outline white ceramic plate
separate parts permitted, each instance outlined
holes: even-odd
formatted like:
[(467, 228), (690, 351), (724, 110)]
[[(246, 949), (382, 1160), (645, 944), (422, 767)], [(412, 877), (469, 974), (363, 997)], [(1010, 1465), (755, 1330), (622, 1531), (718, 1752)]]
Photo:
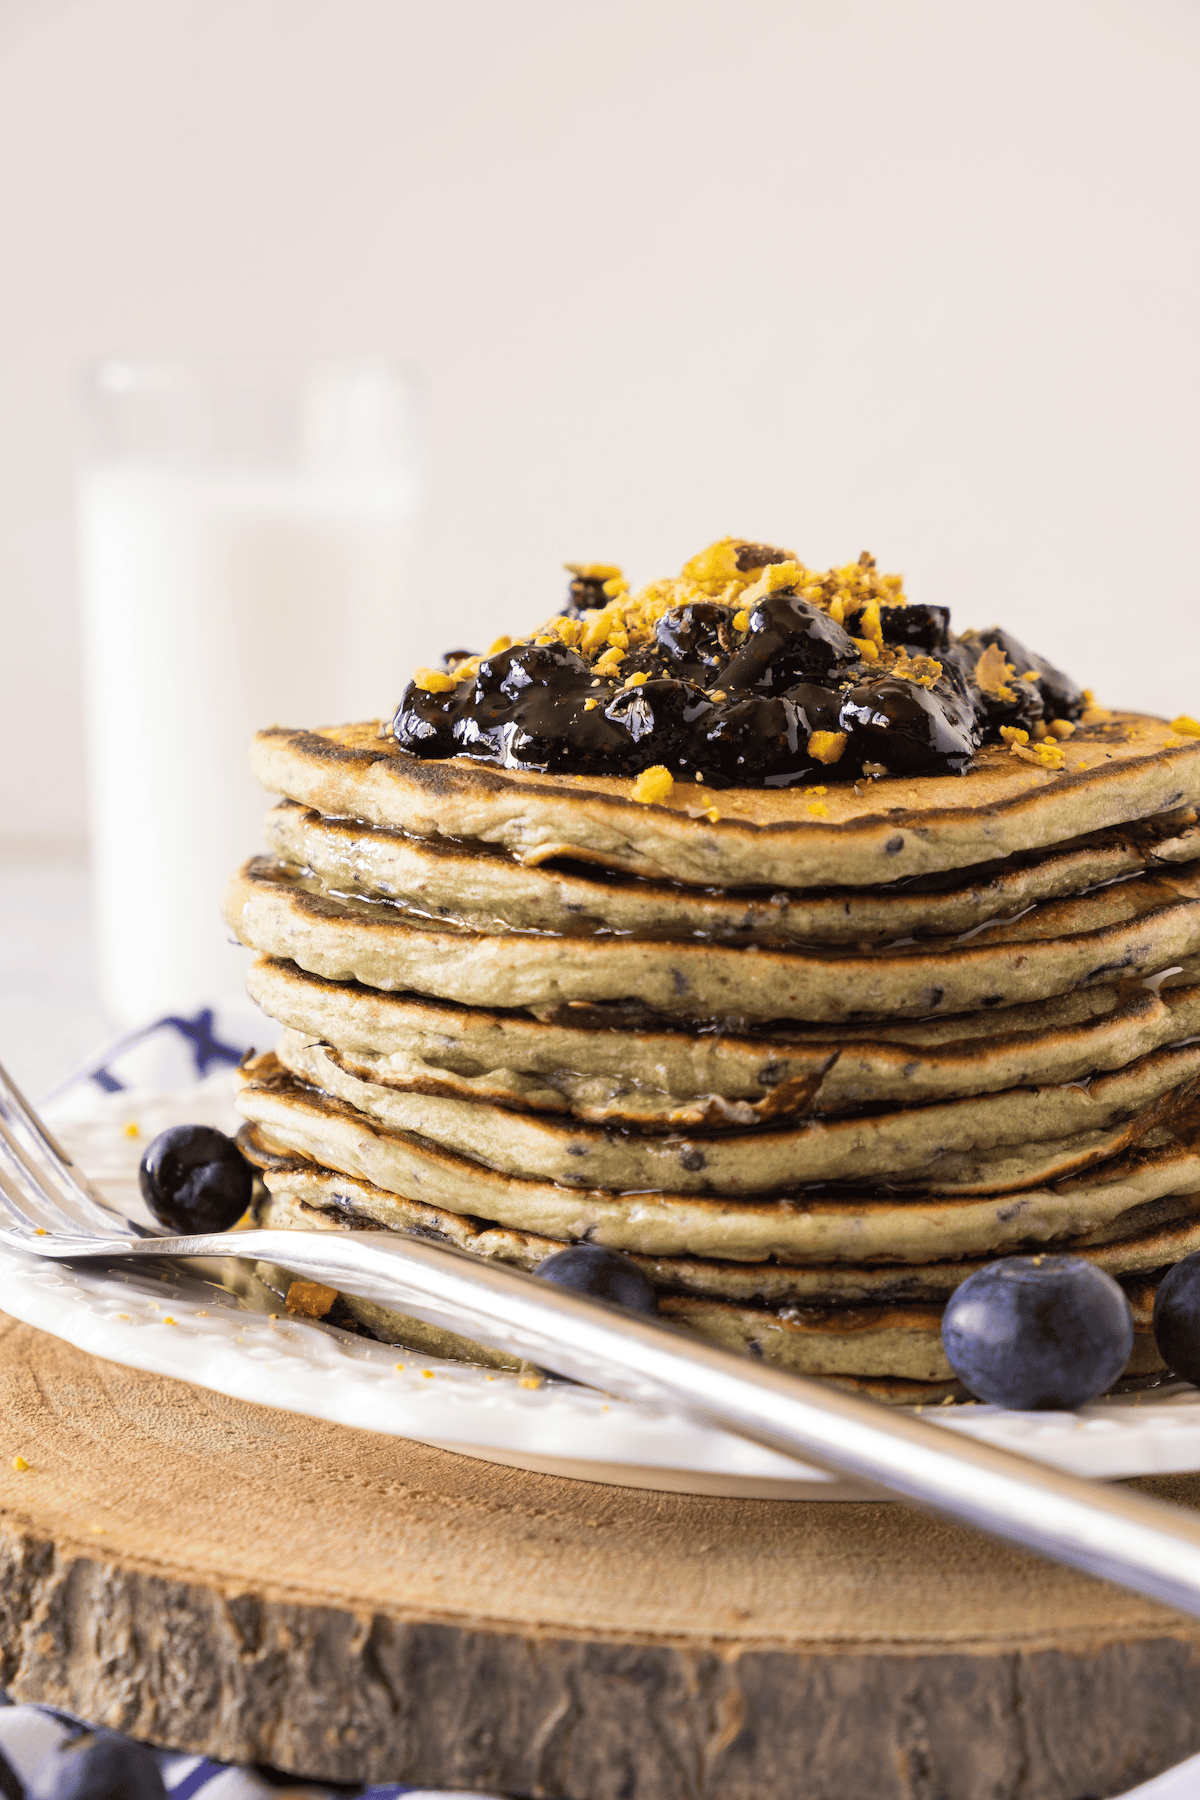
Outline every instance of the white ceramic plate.
[[(377, 1432), (418, 1440), (491, 1461), (606, 1483), (712, 1494), (830, 1500), (857, 1497), (860, 1490), (730, 1435), (694, 1423), (667, 1408), (624, 1402), (565, 1382), (525, 1388), (515, 1376), (422, 1357), (327, 1326), (270, 1316), (278, 1297), (252, 1280), (236, 1295), (189, 1273), (95, 1272), (0, 1251), (0, 1310), (111, 1361), (188, 1381), (226, 1395)], [(1074, 1414), (1020, 1414), (977, 1405), (928, 1412), (938, 1423), (1088, 1476), (1110, 1478), (1200, 1469), (1200, 1390), (1178, 1384), (1096, 1403)], [(193, 1120), (232, 1130), (237, 1124), (227, 1072), (191, 1088), (171, 1092), (78, 1090), (47, 1113), (55, 1131), (120, 1213), (144, 1217), (135, 1181), (138, 1161), (149, 1139), (170, 1124)]]

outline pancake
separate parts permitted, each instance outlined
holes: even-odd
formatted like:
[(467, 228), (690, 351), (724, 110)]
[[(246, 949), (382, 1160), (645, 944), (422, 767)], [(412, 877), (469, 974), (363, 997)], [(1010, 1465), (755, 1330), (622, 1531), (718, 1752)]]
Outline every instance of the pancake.
[[(264, 787), (282, 797), (267, 819), (268, 849), (232, 879), (225, 917), (257, 955), (249, 990), (285, 1028), (276, 1053), (247, 1059), (236, 1078), (245, 1152), (263, 1173), (255, 1214), (264, 1225), (418, 1233), (531, 1270), (565, 1244), (600, 1244), (631, 1256), (652, 1280), (664, 1318), (713, 1343), (898, 1404), (965, 1398), (941, 1347), (941, 1311), (961, 1279), (1011, 1252), (1072, 1251), (1123, 1282), (1137, 1325), (1130, 1379), (1162, 1375), (1149, 1324), (1157, 1279), (1200, 1239), (1200, 729), (1097, 708), (1070, 679), (998, 629), (953, 635), (945, 608), (907, 605), (899, 577), (881, 576), (871, 556), (822, 575), (772, 547), (728, 538), (636, 594), (614, 568), (578, 567), (565, 610), (524, 639), (414, 672), (392, 723), (259, 733), (251, 757)], [(512, 1360), (383, 1307), (343, 1296), (352, 1316), (383, 1340), (504, 1368)]]
[(558, 933), (631, 932), (640, 937), (702, 934), (714, 940), (791, 947), (824, 943), (884, 944), (912, 935), (961, 933), (1053, 900), (1200, 857), (1200, 832), (1191, 809), (971, 870), (861, 890), (845, 888), (822, 892), (696, 889), (555, 863), (526, 865), (496, 847), (411, 836), (345, 819), (325, 819), (311, 809), (286, 800), (266, 815), (265, 837), (274, 857), (315, 877), (324, 890), (390, 900), (424, 915), (484, 930), (549, 930)]
[(1014, 923), (967, 942), (938, 940), (856, 957), (832, 950), (801, 953), (726, 944), (533, 934), (485, 934), (427, 922), (355, 896), (334, 897), (293, 866), (258, 857), (247, 864), (226, 890), (225, 918), (244, 944), (325, 977), (491, 1007), (527, 1007), (577, 1001), (605, 1003), (634, 997), (664, 1016), (837, 1021), (864, 1016), (911, 1017), (1022, 1003), (1159, 969), (1200, 949), (1200, 873), (1148, 876), (1082, 897), (1048, 903), (1026, 927)]
[[(705, 1339), (801, 1374), (890, 1380), (952, 1387), (956, 1381), (941, 1341), (942, 1303), (895, 1302), (887, 1305), (755, 1305), (668, 1291), (659, 1293), (660, 1314), (668, 1321)], [(346, 1304), (378, 1337), (431, 1354), (454, 1356), (493, 1367), (519, 1368), (515, 1359), (382, 1306), (345, 1295)], [(1155, 1284), (1140, 1272), (1120, 1268), (1135, 1315), (1135, 1348), (1125, 1375), (1142, 1376), (1165, 1372), (1150, 1329)], [(255, 1221), (269, 1227), (350, 1229), (345, 1217), (337, 1223), (290, 1192), (259, 1206)], [(503, 1259), (532, 1270), (559, 1246), (531, 1238)], [(265, 1277), (286, 1294), (287, 1272), (267, 1265)], [(479, 1236), (459, 1235), (460, 1246), (487, 1255)], [(427, 1234), (432, 1227), (414, 1222), (409, 1228)]]
[[(241, 1143), (261, 1172), (266, 1192), (255, 1203), (255, 1221), (279, 1229), (390, 1230), (442, 1240), (474, 1255), (532, 1271), (563, 1246), (563, 1241), (499, 1226), (398, 1196), (290, 1153), (269, 1148), (262, 1132), (247, 1126)], [(733, 1262), (697, 1257), (655, 1257), (635, 1253), (631, 1256), (659, 1291), (770, 1306), (877, 1305), (893, 1302), (942, 1304), (962, 1281), (992, 1259), (968, 1258), (918, 1264)], [(1097, 1244), (1084, 1239), (1065, 1239), (1059, 1247), (1087, 1260), (1115, 1277), (1131, 1277), (1163, 1268), (1200, 1249), (1200, 1191), (1148, 1203), (1131, 1216), (1129, 1234)]]
[(272, 1055), (245, 1063), (237, 1079), (239, 1110), (262, 1132), (252, 1140), (369, 1182), (385, 1192), (566, 1242), (580, 1240), (645, 1254), (706, 1256), (734, 1260), (923, 1262), (978, 1255), (1066, 1238), (1120, 1236), (1122, 1217), (1146, 1202), (1200, 1188), (1200, 1105), (1195, 1104), (1093, 1170), (1047, 1186), (1019, 1188), (979, 1199), (888, 1195), (864, 1186), (835, 1196), (809, 1189), (781, 1199), (712, 1198), (672, 1191), (619, 1192), (600, 1188), (577, 1188), (498, 1172), (416, 1135), (384, 1127), (344, 1102), (298, 1083)]
[(564, 856), (638, 874), (698, 885), (787, 887), (864, 886), (985, 863), (1200, 802), (1200, 740), (1180, 738), (1164, 721), (1130, 712), (1088, 716), (1069, 741), (1064, 768), (1053, 772), (994, 746), (982, 748), (967, 774), (897, 777), (830, 786), (817, 815), (802, 788), (704, 788), (677, 782), (666, 804), (638, 804), (629, 777), (559, 775), (490, 767), (464, 758), (425, 761), (401, 749), (377, 722), (307, 731), (277, 728), (257, 734), (251, 749), (252, 768), (264, 787), (328, 816), (356, 819), (420, 837), (474, 840), (503, 847), (528, 863)]
[(247, 991), (269, 1016), (309, 1037), (361, 1054), (388, 1058), (391, 1086), (619, 1125), (746, 1126), (800, 1112), (830, 1116), (868, 1104), (912, 1104), (1021, 1086), (1072, 1082), (1114, 1069), (1200, 1032), (1200, 968), (1192, 966), (1149, 986), (1137, 981), (1084, 989), (1037, 1004), (931, 1020), (737, 1034), (627, 1021), (588, 1026), (586, 1008), (565, 1007), (544, 1018), (379, 991), (311, 975), (284, 961), (260, 956), (248, 971)]
[(635, 1134), (550, 1119), (463, 1099), (420, 1094), (388, 1086), (386, 1064), (323, 1046), (287, 1030), (276, 1048), (276, 1057), (294, 1076), (392, 1129), (413, 1133), (494, 1169), (577, 1187), (648, 1188), (731, 1196), (774, 1192), (801, 1184), (875, 1178), (897, 1187), (913, 1183), (930, 1192), (997, 1192), (1020, 1182), (1053, 1180), (1128, 1147), (1190, 1097), (1200, 1077), (1200, 1043), (1160, 1052), (1090, 1084), (1013, 1091), (943, 1104), (776, 1129), (692, 1136)]

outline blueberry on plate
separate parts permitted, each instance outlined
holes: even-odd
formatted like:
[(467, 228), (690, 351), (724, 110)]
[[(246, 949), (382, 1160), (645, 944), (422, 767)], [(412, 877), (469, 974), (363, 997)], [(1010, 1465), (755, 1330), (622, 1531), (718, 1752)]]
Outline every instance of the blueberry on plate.
[(147, 1148), (139, 1168), (139, 1185), (143, 1198), (156, 1221), (178, 1234), (218, 1232), (228, 1229), (243, 1215), (251, 1200), (254, 1172), (231, 1138), (213, 1128), (200, 1125), (179, 1125), (160, 1133)]
[(954, 1291), (943, 1317), (942, 1334), (946, 1355), (963, 1385), (981, 1401), (1016, 1410), (1072, 1410), (1107, 1390), (1127, 1366), (1135, 1333), (1128, 1301), (1120, 1286), (1106, 1273), (1080, 1257), (1047, 1254), (1007, 1257), (976, 1271)]
[(1185, 1380), (1200, 1385), (1200, 1251), (1184, 1258), (1171, 1268), (1158, 1286), (1154, 1303), (1152, 1324), (1155, 1340), (1162, 1359), (1173, 1373)]
[(146, 1747), (108, 1731), (86, 1732), (67, 1741), (40, 1760), (26, 1789), (27, 1800), (167, 1800), (167, 1793), (155, 1757)]
[(599, 1246), (580, 1243), (553, 1254), (540, 1264), (535, 1272), (539, 1277), (606, 1301), (646, 1313), (658, 1313), (658, 1303), (653, 1285), (639, 1267), (627, 1255)]

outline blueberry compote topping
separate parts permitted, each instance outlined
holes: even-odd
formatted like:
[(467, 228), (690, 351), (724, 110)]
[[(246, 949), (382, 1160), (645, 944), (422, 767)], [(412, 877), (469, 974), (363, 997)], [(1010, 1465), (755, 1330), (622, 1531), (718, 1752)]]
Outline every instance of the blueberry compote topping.
[(631, 594), (618, 568), (574, 564), (566, 608), (529, 639), (499, 639), (485, 657), (451, 651), (442, 671), (418, 670), (396, 713), (391, 730), (401, 747), (423, 758), (466, 756), (510, 768), (633, 775), (653, 767), (715, 786), (781, 786), (886, 773), (927, 775), (965, 772), (981, 744), (1007, 741), (1016, 754), (1048, 767), (1062, 766), (1058, 739), (1069, 734), (1087, 701), (1069, 679), (1000, 629), (951, 634), (947, 608), (906, 603), (899, 577), (879, 575), (871, 555), (824, 574), (806, 569), (790, 551), (726, 538), (687, 563), (681, 576)]

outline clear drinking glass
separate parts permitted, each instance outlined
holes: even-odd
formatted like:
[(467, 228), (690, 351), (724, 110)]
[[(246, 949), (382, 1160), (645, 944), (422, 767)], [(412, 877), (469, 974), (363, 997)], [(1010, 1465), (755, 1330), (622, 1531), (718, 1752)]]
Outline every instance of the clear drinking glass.
[(218, 910), (229, 875), (259, 847), (267, 799), (248, 772), (247, 747), (254, 730), (273, 723), (304, 726), (384, 716), (404, 685), (408, 552), (419, 491), (418, 404), (412, 375), (381, 362), (104, 362), (88, 372), (83, 393), (88, 452), (80, 489), (80, 547), (89, 797), (102, 992), (116, 1018), (128, 1024), (198, 1001), (238, 1002), (247, 956), (234, 947)]

